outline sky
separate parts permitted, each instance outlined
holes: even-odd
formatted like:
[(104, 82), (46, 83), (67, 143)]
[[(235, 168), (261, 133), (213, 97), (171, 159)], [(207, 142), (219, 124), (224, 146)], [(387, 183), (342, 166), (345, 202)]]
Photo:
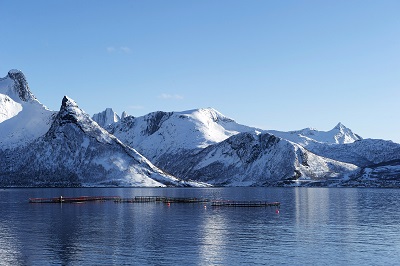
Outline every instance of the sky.
[(123, 110), (134, 117), (157, 111), (180, 111), (211, 107), (240, 123), (265, 129), (288, 131), (310, 127), (324, 131), (331, 130), (339, 121), (364, 138), (374, 138), (390, 140), (400, 143), (400, 0), (338, 0), (333, 1), (211, 0), (169, 0), (129, 0), (109, 1), (93, 0), (45, 1), (1, 0), (0, 5), (0, 77), (4, 77), (11, 68), (23, 71), (35, 96), (50, 109), (59, 110), (63, 96), (67, 95), (76, 101), (81, 108), (91, 115), (110, 107), (120, 115)]

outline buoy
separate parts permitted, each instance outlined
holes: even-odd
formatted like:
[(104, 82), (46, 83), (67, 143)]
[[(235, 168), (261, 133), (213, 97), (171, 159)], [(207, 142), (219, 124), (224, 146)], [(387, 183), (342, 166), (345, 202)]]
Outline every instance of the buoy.
[(279, 209), (276, 209), (276, 214), (279, 214)]
[(167, 206), (170, 206), (170, 203), (168, 201)]
[(205, 210), (207, 207), (205, 204), (204, 206)]

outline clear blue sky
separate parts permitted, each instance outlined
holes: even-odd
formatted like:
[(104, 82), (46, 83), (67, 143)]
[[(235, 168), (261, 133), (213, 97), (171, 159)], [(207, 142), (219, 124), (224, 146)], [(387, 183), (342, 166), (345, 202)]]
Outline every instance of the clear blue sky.
[(63, 96), (67, 95), (75, 100), (79, 106), (91, 115), (111, 106), (119, 114), (123, 111), (135, 116), (143, 115), (153, 111), (180, 111), (211, 106), (240, 123), (265, 129), (293, 130), (311, 127), (321, 130), (331, 130), (339, 121), (365, 138), (381, 138), (400, 142), (400, 1), (373, 0), (311, 1), (234, 0), (128, 1), (71, 0), (67, 1), (10, 1), (0, 1), (0, 76), (4, 77), (11, 68), (23, 70), (33, 92), (40, 101), (51, 109), (58, 110)]

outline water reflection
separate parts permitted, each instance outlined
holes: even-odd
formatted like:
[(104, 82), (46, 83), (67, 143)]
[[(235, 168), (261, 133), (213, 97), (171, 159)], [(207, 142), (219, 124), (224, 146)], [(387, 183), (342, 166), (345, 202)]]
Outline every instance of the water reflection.
[(17, 265), (21, 264), (21, 256), (20, 251), (19, 253), (20, 247), (18, 241), (18, 240), (11, 232), (10, 228), (2, 221), (0, 221), (0, 261), (2, 265)]
[(294, 195), (295, 201), (294, 203), (295, 207), (296, 219), (296, 223), (306, 225), (312, 227), (314, 221), (317, 221), (327, 223), (329, 220), (329, 206), (330, 202), (329, 197), (329, 189), (321, 188), (315, 188), (307, 189), (296, 187), (294, 190)]
[(225, 249), (226, 237), (226, 230), (227, 223), (225, 220), (223, 213), (219, 210), (205, 210), (205, 214), (202, 222), (200, 230), (201, 234), (199, 237), (200, 243), (199, 251), (200, 255), (199, 261), (199, 265), (211, 265), (222, 264), (224, 256), (223, 251)]

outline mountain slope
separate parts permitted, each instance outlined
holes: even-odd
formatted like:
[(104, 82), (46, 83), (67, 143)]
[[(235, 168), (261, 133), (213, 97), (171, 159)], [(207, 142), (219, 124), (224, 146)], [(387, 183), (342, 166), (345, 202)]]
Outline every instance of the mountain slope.
[(344, 186), (361, 187), (389, 187), (400, 188), (400, 160), (389, 161), (364, 167), (359, 173), (347, 181), (343, 184)]
[(361, 167), (373, 165), (400, 159), (400, 144), (390, 141), (374, 139), (364, 139), (352, 143), (336, 145), (326, 145), (318, 143), (314, 143), (311, 145), (307, 146), (307, 148), (318, 155), (349, 163), (355, 164)]
[(179, 158), (178, 165), (169, 170), (175, 175), (184, 178), (192, 178), (215, 185), (224, 186), (254, 186), (277, 185), (286, 183), (290, 184), (302, 182), (328, 181), (339, 180), (357, 170), (356, 166), (339, 162), (329, 159), (321, 157), (309, 152), (299, 145), (290, 142), (267, 133), (261, 134), (246, 132), (231, 137), (219, 143), (209, 146), (198, 153), (188, 158), (184, 155)]
[(133, 186), (163, 186), (168, 185), (181, 186), (198, 185), (193, 182), (184, 182), (163, 172), (152, 164), (135, 150), (123, 144), (116, 138), (105, 131), (77, 106), (75, 102), (67, 97), (64, 97), (61, 108), (47, 133), (27, 146), (4, 152), (3, 155), (6, 160), (1, 162), (1, 185), (50, 186), (78, 186), (82, 185), (89, 186), (97, 185), (104, 186), (112, 185)]

